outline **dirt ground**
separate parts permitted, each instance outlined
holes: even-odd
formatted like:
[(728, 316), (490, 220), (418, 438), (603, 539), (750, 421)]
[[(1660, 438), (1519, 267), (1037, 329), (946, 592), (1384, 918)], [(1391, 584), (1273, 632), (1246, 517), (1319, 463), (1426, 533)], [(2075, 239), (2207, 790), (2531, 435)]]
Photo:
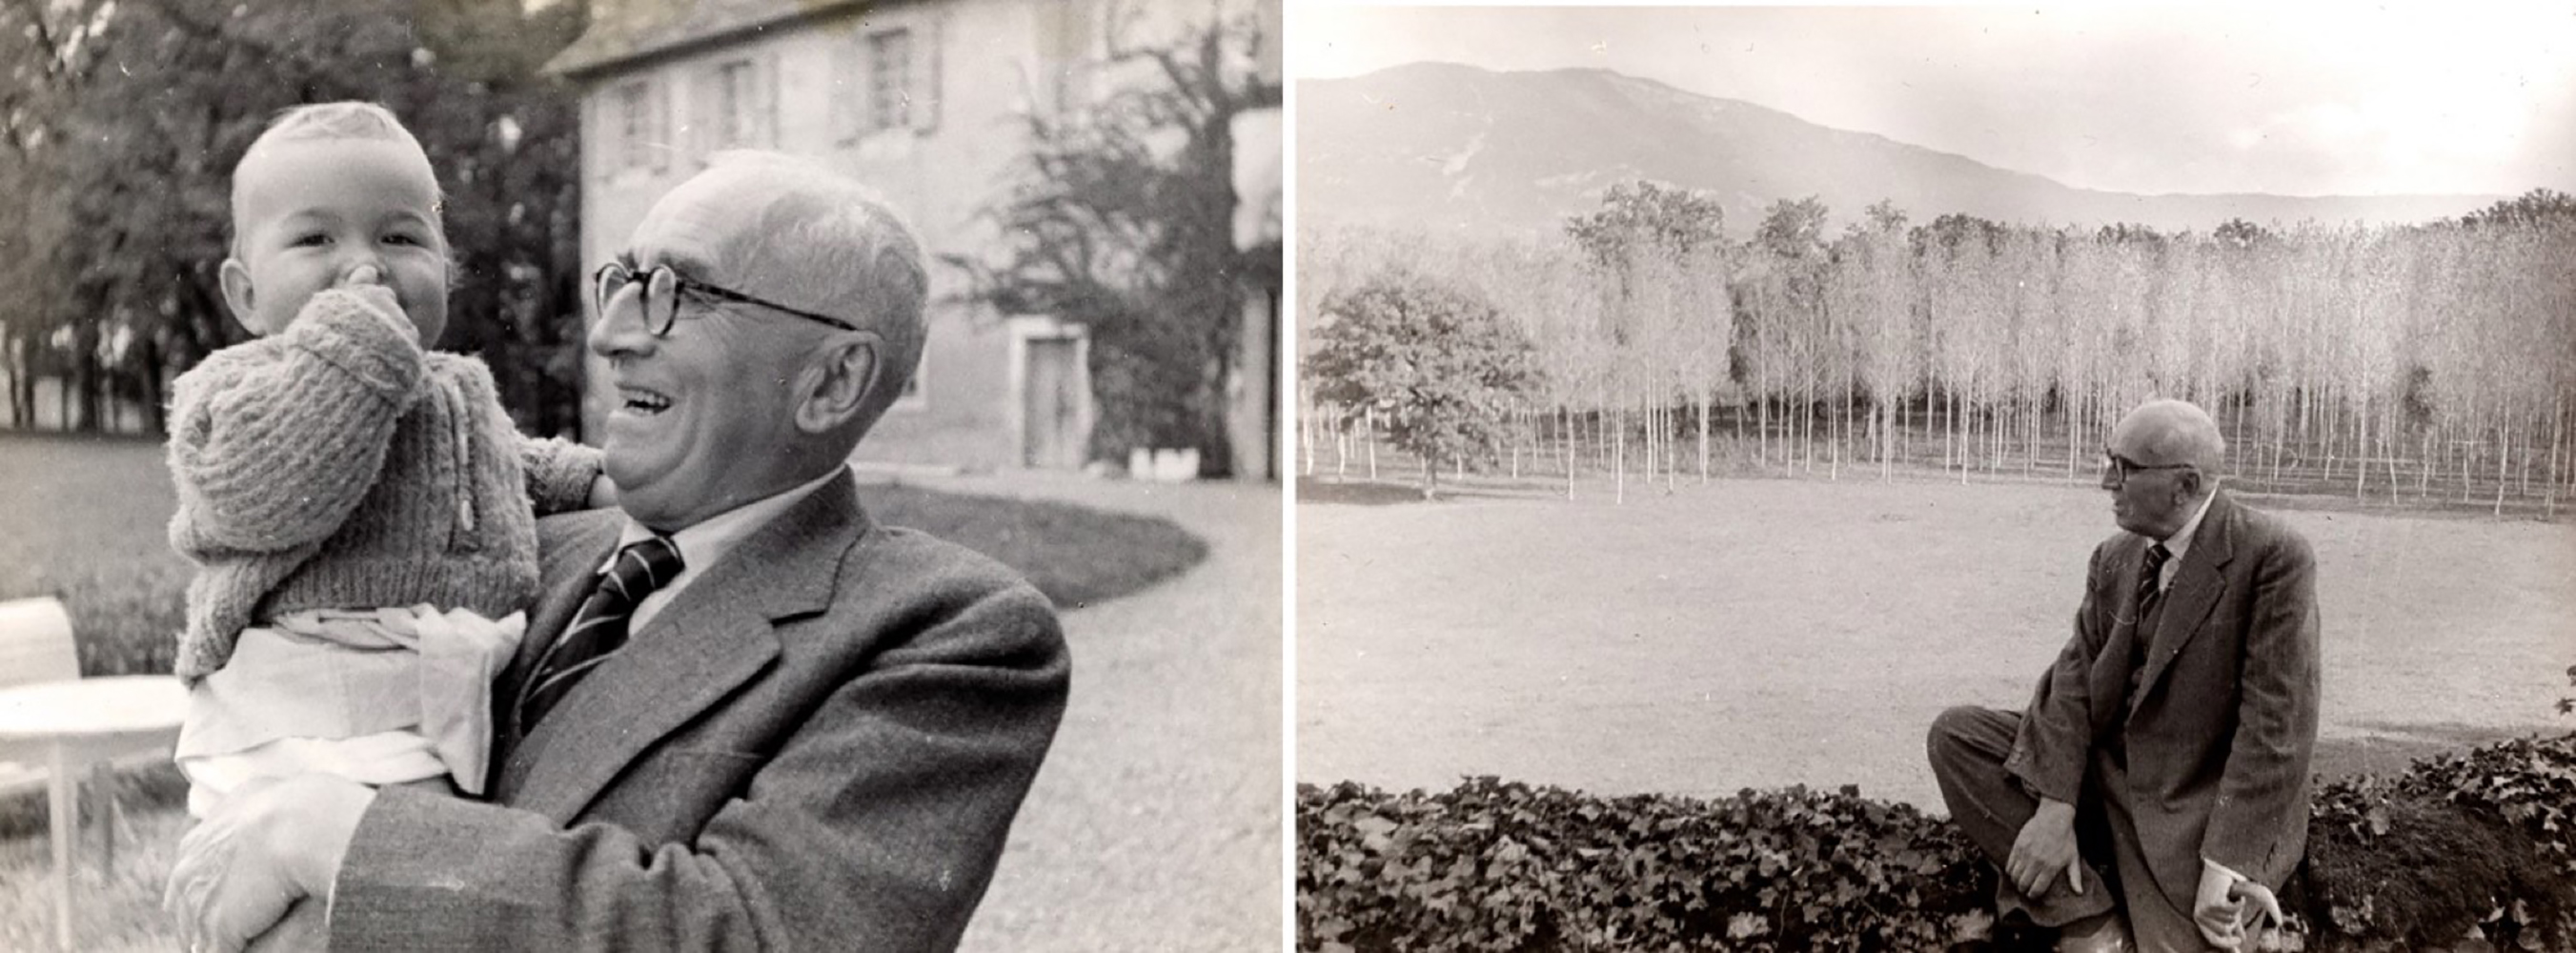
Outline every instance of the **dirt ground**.
[[(2104, 493), (2072, 486), (1734, 480), (1674, 491), (1630, 489), (1626, 505), (1612, 505), (1606, 486), (1583, 486), (1575, 502), (1512, 495), (1413, 504), (1400, 492), (1301, 493), (1297, 514), (1296, 780), (1444, 789), (1476, 773), (1614, 793), (1726, 794), (1745, 787), (1860, 785), (1864, 794), (1941, 808), (1923, 753), (1924, 728), (1943, 707), (1960, 702), (2017, 708), (2069, 634), (2089, 550), (2114, 530)], [(2417, 755), (2530, 731), (2576, 729), (2553, 709), (2576, 659), (2576, 526), (2299, 509), (2282, 512), (2317, 548), (2325, 661), (2320, 773), (2396, 769)]]
[(1162, 485), (1036, 474), (926, 482), (932, 490), (1059, 499), (1093, 508), (1166, 516), (1209, 543), (1205, 562), (1149, 590), (1064, 615), (1075, 664), (1067, 716), (1014, 829), (996, 878), (960, 945), (963, 951), (1084, 951), (1088, 952), (1277, 950), (1282, 936), (1282, 642), (1280, 488), (1269, 484)]

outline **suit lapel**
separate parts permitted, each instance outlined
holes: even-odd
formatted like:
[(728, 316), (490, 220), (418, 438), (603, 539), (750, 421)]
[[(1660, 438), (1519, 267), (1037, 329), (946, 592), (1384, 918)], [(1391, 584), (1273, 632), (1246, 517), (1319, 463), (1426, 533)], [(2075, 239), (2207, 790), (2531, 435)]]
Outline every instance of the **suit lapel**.
[(520, 739), (521, 727), (518, 723), (518, 693), (543, 650), (562, 632), (592, 589), (597, 570), (614, 550), (624, 519), (620, 517), (580, 520), (577, 525), (558, 520), (557, 524), (573, 526), (546, 548), (541, 578), (551, 583), (528, 610), (526, 629), (513, 658), (495, 682), (493, 694), (495, 738), (493, 764), (500, 766), (489, 788), (495, 797), (514, 788), (518, 779), (507, 770), (510, 752)]
[(2144, 671), (2129, 710), (2132, 716), (2177, 656), (2197, 634), (2227, 588), (2223, 568), (2232, 559), (2233, 503), (2221, 492), (2211, 503), (2179, 568), (2158, 625), (2151, 638)]
[(512, 803), (568, 825), (633, 761), (749, 682), (781, 653), (773, 622), (824, 611), (831, 603), (842, 555), (869, 527), (856, 502), (854, 482), (846, 473), (770, 521), (677, 594), (627, 645), (583, 679), (527, 737), (504, 770), (522, 781)]

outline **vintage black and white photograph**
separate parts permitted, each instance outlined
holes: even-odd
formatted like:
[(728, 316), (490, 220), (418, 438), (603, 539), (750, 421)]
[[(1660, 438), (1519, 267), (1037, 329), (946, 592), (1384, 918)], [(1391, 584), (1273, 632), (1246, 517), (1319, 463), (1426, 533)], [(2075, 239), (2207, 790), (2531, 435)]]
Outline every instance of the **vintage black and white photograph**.
[(1285, 81), (1279, 0), (0, 0), (0, 492), (0, 948), (13, 950), (666, 949), (1093, 951), (1276, 949), (1284, 932), (1283, 599)]
[(1294, 935), (1299, 950), (2576, 950), (2576, 498), (2576, 12), (2561, 4), (2469, 6), (1480, 7), (1317, 4), (1291, 16), (1295, 378)]

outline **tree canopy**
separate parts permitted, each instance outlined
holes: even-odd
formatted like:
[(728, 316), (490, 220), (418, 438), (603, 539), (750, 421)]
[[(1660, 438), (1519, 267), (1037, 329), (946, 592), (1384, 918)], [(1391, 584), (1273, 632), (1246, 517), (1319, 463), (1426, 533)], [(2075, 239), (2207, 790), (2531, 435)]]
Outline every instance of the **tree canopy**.
[(364, 98), (391, 108), (422, 141), (445, 194), (445, 225), (458, 264), (445, 347), (483, 356), (523, 428), (565, 434), (578, 428), (579, 303), (577, 122), (572, 91), (537, 69), (583, 29), (587, 4), (561, 3), (532, 14), (512, 0), (294, 0), (245, 4), (194, 0), (9, 0), (0, 3), (0, 59), (11, 79), (0, 91), (0, 178), (27, 201), (0, 216), (0, 274), (18, 294), (6, 328), (17, 425), (28, 425), (34, 375), (56, 376), (80, 402), (71, 420), (96, 429), (116, 395), (155, 414), (163, 379), (246, 335), (223, 306), (216, 273), (229, 248), (229, 176), (242, 151), (278, 110), (301, 103)]
[(1313, 395), (1339, 407), (1347, 418), (1364, 414), (1396, 446), (1425, 460), (1422, 489), (1426, 499), (1436, 496), (1438, 465), (1492, 452), (1508, 438), (1505, 417), (1540, 384), (1533, 346), (1517, 329), (1503, 322), (1493, 306), (1474, 294), (1411, 272), (1386, 272), (1323, 304), (1326, 317), (1304, 367)]
[(1227, 390), (1241, 351), (1239, 312), (1246, 295), (1280, 286), (1282, 247), (1275, 238), (1240, 249), (1235, 242), (1235, 122), (1247, 113), (1281, 106), (1281, 81), (1258, 66), (1268, 36), (1256, 10), (1192, 24), (1168, 44), (1140, 41), (1138, 11), (1130, 7), (1107, 18), (1107, 59), (1095, 66), (1109, 91), (1097, 101), (1058, 112), (1033, 108), (1022, 116), (1031, 150), (984, 213), (1003, 247), (997, 255), (943, 255), (971, 281), (966, 297), (1005, 315), (1046, 314), (1089, 328), (1091, 381), (1099, 413), (1090, 437), (1090, 459), (1120, 460), (1137, 447), (1196, 447), (1217, 476), (1229, 471), (1233, 454), (1226, 424)]

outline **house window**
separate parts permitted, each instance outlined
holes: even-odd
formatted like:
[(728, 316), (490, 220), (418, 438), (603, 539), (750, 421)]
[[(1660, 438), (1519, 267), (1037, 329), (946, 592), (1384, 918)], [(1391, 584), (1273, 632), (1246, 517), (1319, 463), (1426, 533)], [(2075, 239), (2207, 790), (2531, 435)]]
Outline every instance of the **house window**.
[(900, 25), (857, 33), (834, 46), (834, 70), (839, 99), (831, 114), (838, 140), (847, 145), (877, 133), (899, 130), (928, 134), (939, 122), (941, 75), (940, 51), (941, 21), (936, 17), (918, 17)]
[(756, 113), (759, 100), (754, 84), (755, 80), (752, 63), (747, 60), (728, 62), (719, 67), (715, 76), (715, 115), (710, 117), (716, 132), (715, 148), (729, 148), (754, 145), (758, 131)]
[(869, 90), (867, 127), (871, 129), (909, 128), (913, 124), (914, 73), (913, 38), (909, 29), (896, 29), (869, 34), (866, 38)]
[(650, 167), (653, 157), (653, 118), (651, 114), (651, 95), (647, 83), (639, 80), (622, 84), (614, 92), (612, 120), (615, 124), (614, 139), (616, 143), (617, 169), (636, 169)]

